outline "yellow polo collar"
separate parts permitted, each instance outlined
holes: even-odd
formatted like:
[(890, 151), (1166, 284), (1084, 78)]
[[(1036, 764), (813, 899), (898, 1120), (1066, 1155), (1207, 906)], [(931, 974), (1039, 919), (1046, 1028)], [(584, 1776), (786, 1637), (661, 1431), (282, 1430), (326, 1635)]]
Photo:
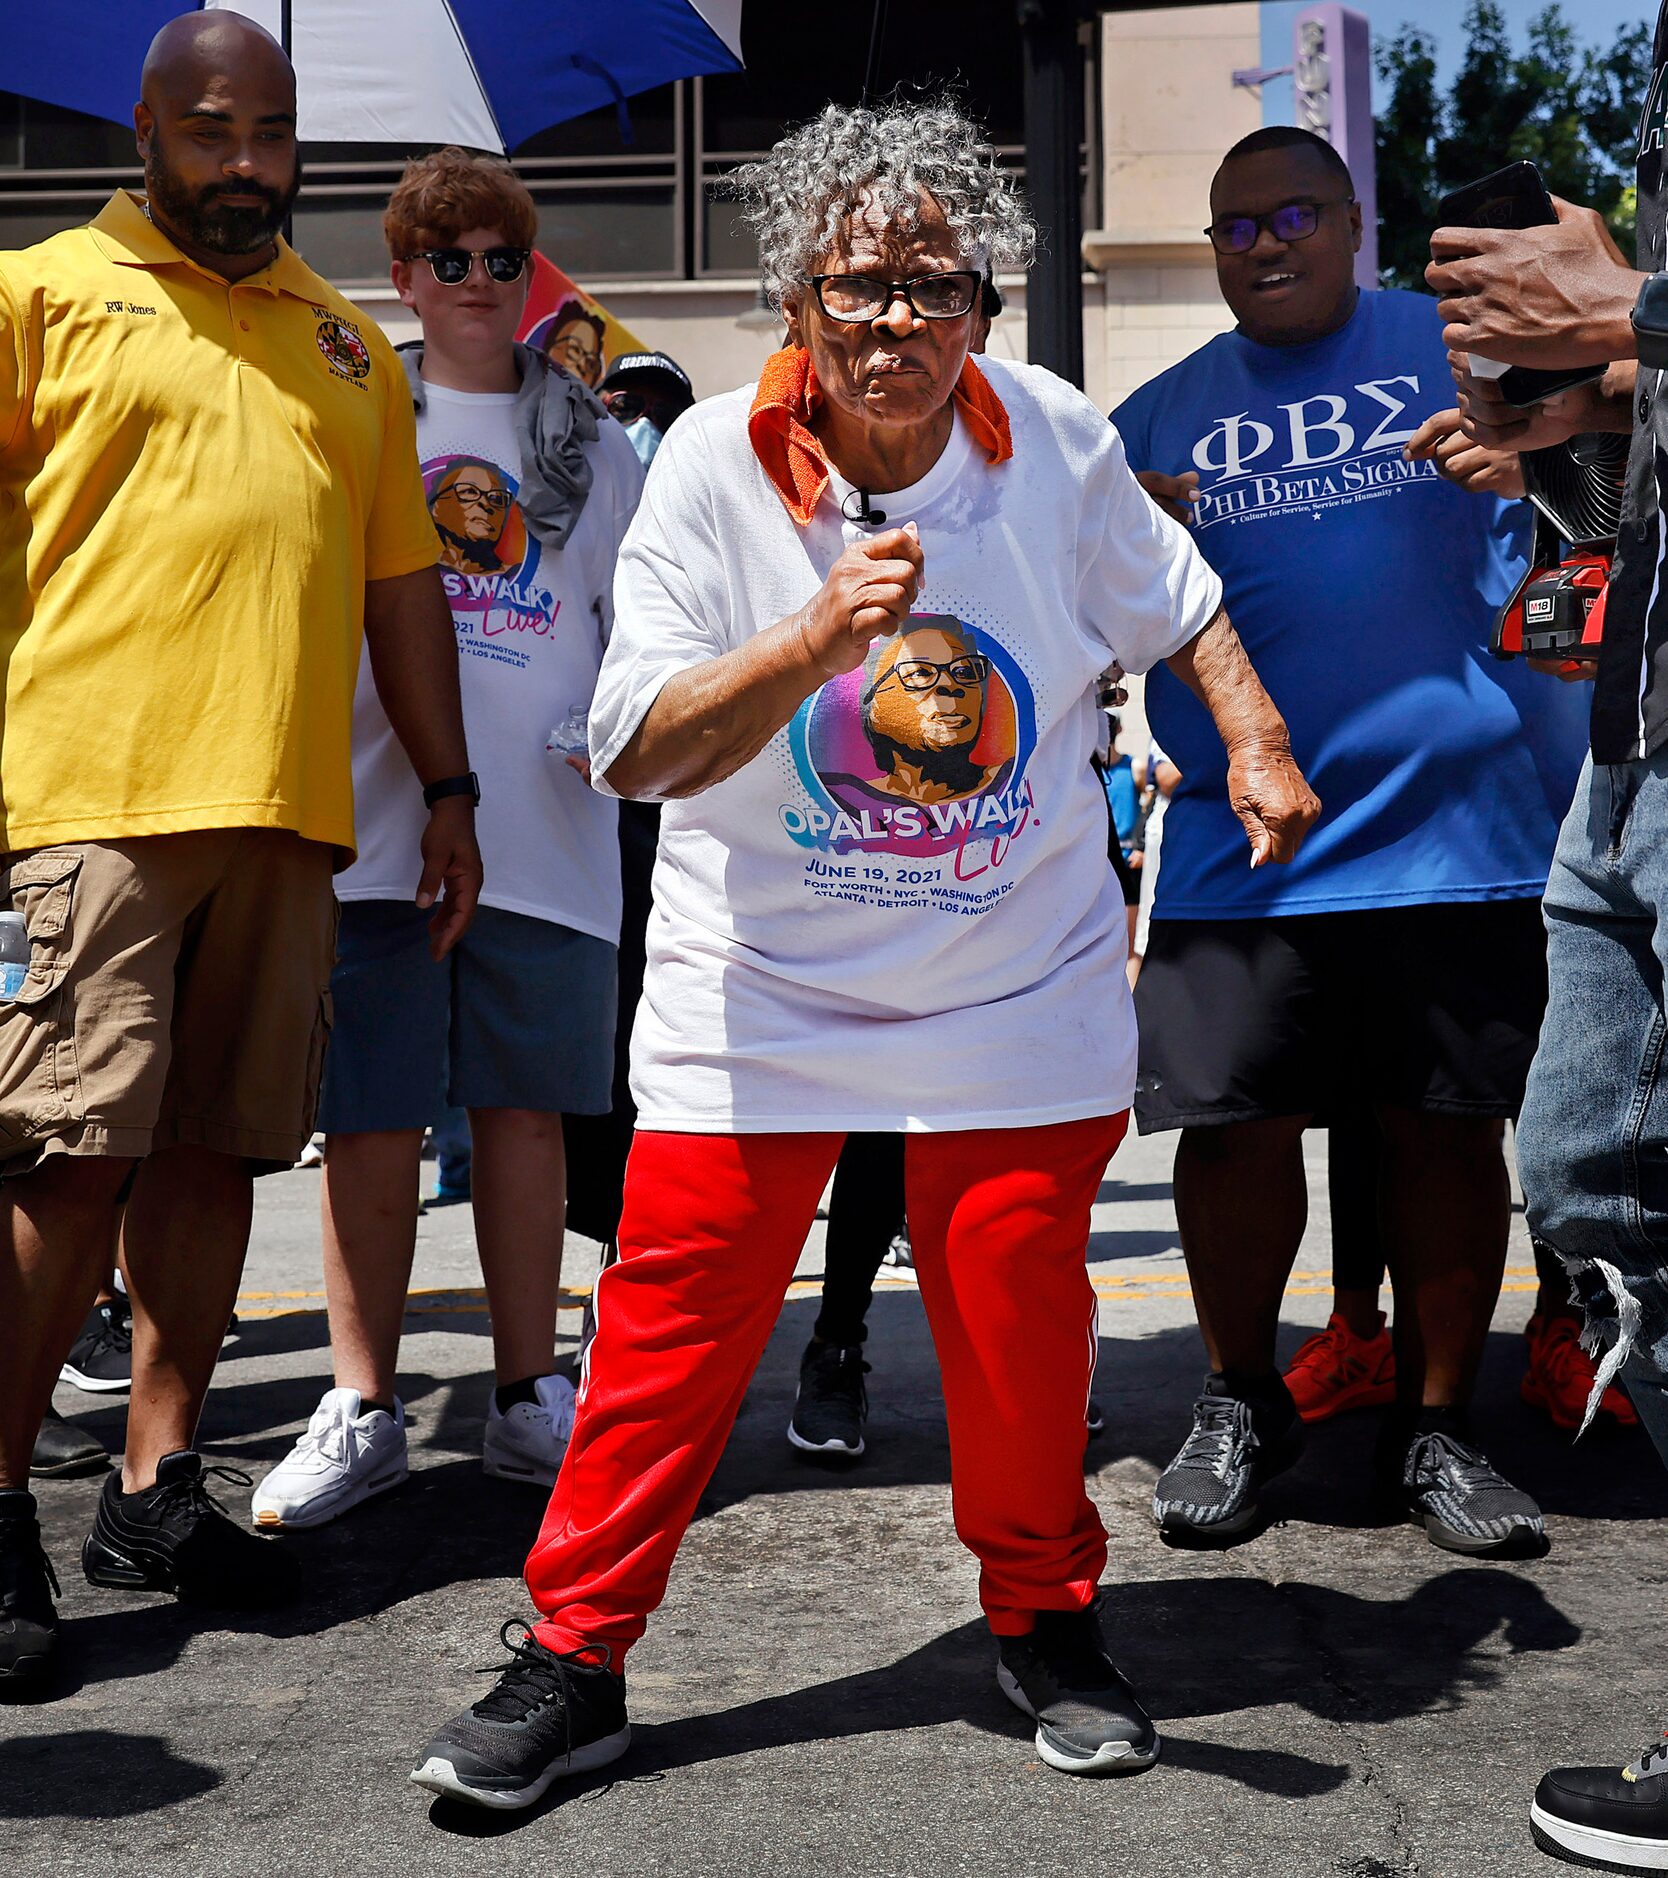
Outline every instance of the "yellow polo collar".
[(119, 189), (91, 224), (92, 237), (106, 257), (118, 264), (148, 268), (183, 265), (218, 283), (256, 289), (275, 296), (282, 291), (310, 302), (318, 297), (317, 276), (280, 236), (277, 257), (268, 267), (234, 284), (188, 257), (143, 213), (138, 195)]

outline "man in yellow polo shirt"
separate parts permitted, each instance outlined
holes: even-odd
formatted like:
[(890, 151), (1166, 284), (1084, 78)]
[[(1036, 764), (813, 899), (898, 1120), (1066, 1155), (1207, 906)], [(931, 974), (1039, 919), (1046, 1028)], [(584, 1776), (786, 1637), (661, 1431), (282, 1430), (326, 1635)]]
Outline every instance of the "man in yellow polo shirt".
[(133, 1390), (124, 1468), (108, 1480), (82, 1562), (90, 1580), (218, 1603), (266, 1604), (294, 1588), (289, 1555), (222, 1516), (206, 1495), (195, 1429), (247, 1251), (254, 1173), (291, 1163), (308, 1136), (325, 1038), (334, 928), (331, 870), (353, 851), (349, 720), (363, 634), (383, 702), (432, 808), (411, 881), (439, 957), (466, 927), (481, 884), (452, 628), (417, 466), (411, 396), (387, 341), (278, 238), (298, 182), (293, 71), (277, 43), (241, 16), (217, 11), (175, 19), (150, 48), (135, 114), (146, 193), (116, 195), (94, 222), (0, 259), (0, 894), (27, 921), (31, 961), (20, 990), (0, 1007), (0, 1690), (39, 1678), (56, 1644), (56, 1615), (27, 1476), (31, 1447), (60, 1364), (108, 1266), (120, 1206), (134, 1321)]

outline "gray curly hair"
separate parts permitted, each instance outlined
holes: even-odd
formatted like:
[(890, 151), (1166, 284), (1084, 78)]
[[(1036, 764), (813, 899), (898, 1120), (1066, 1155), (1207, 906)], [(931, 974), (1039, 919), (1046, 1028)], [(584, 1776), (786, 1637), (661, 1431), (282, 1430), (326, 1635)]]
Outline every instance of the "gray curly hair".
[(999, 166), (984, 129), (953, 103), (914, 106), (894, 103), (875, 108), (828, 105), (821, 114), (780, 140), (766, 157), (739, 167), (730, 180), (744, 219), (758, 237), (763, 287), (775, 307), (813, 271), (816, 262), (838, 244), (855, 209), (867, 197), (906, 229), (918, 222), (922, 190), (934, 197), (958, 239), (962, 259), (984, 271), (1023, 270), (1031, 262), (1037, 235), (1020, 188)]

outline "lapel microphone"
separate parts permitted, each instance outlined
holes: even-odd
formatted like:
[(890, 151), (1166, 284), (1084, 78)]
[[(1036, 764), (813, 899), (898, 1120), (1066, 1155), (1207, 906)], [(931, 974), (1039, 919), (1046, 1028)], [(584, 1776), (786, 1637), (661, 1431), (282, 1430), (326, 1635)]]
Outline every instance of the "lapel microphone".
[[(841, 503), (841, 512), (845, 520), (865, 526), (877, 527), (885, 524), (887, 517), (885, 511), (871, 508), (869, 492), (866, 487), (859, 487)], [(851, 512), (853, 501), (858, 504), (856, 513)]]

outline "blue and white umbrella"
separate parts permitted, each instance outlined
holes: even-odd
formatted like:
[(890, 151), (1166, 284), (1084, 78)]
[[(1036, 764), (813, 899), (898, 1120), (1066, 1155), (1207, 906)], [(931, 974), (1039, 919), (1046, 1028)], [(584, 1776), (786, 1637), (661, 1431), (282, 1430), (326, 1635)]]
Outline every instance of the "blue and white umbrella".
[[(740, 70), (741, 0), (238, 0), (232, 9), (258, 21), (288, 45), (297, 70), (299, 135), (307, 142), (456, 143), (479, 149), (510, 151), (541, 129), (678, 78)], [(123, 122), (130, 118), (145, 48), (159, 26), (192, 7), (179, 0), (0, 0), (0, 89)], [(210, 9), (228, 0), (201, 0)]]

